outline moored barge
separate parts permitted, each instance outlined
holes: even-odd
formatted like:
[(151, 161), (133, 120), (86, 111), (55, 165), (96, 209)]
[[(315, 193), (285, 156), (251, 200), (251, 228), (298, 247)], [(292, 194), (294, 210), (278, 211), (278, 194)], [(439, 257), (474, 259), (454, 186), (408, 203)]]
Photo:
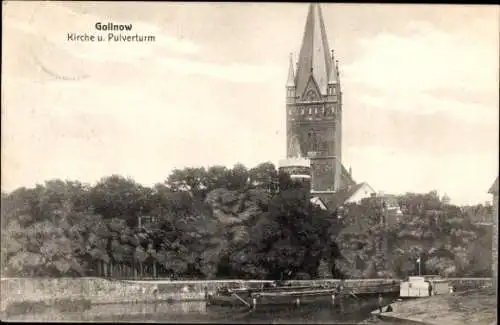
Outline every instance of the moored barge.
[(332, 305), (336, 305), (340, 292), (338, 288), (322, 286), (279, 286), (281, 287), (257, 288), (240, 288), (236, 289), (220, 288), (214, 293), (207, 293), (206, 302), (208, 306), (224, 306), (243, 307), (251, 309), (255, 309), (259, 306), (270, 305), (294, 305), (298, 306), (306, 304), (312, 304), (324, 303)]
[(288, 283), (288, 285), (279, 282), (270, 287), (250, 288), (229, 288), (227, 287), (219, 288), (214, 292), (205, 292), (207, 306), (228, 306), (250, 310), (261, 309), (266, 306), (289, 305), (299, 306), (308, 305), (322, 305), (332, 307), (342, 307), (343, 303), (351, 300), (356, 301), (356, 304), (363, 304), (366, 299), (369, 300), (382, 294), (386, 296), (398, 296), (400, 288), (399, 281), (386, 280), (366, 281), (362, 281), (356, 285), (345, 281), (316, 284), (312, 284), (305, 285)]

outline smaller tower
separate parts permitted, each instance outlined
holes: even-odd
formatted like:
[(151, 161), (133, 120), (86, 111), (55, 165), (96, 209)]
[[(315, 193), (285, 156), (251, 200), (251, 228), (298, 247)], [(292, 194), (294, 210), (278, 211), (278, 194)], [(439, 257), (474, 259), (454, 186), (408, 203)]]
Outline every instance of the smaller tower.
[(338, 102), (338, 88), (339, 84), (338, 73), (338, 66), (333, 63), (334, 61), (334, 52), (335, 51), (331, 50), (331, 55), (332, 63), (330, 68), (327, 92), (328, 101)]
[(444, 205), (448, 205), (450, 204), (450, 200), (449, 196), (445, 193), (442, 197), (441, 200)]
[(311, 168), (309, 159), (300, 157), (290, 158), (279, 161), (279, 171), (283, 172), (289, 175), (292, 181), (299, 184), (309, 192), (310, 192), (311, 188)]
[(287, 98), (287, 104), (291, 104), (295, 103), (296, 91), (295, 80), (295, 76), (293, 62), (293, 55), (294, 54), (290, 53), (290, 58), (288, 76), (286, 84)]

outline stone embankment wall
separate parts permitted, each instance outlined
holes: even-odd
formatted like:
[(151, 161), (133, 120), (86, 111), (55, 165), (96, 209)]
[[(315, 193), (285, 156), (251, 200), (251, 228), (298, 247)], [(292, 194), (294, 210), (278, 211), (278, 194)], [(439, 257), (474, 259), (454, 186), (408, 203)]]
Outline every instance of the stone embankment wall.
[(85, 300), (93, 304), (104, 304), (132, 302), (175, 301), (199, 301), (204, 300), (204, 287), (213, 292), (217, 286), (227, 285), (238, 287), (243, 285), (260, 287), (263, 283), (272, 281), (247, 281), (231, 280), (225, 281), (221, 280), (207, 281), (139, 281), (111, 280), (100, 278), (10, 278), (1, 280), (0, 293), (0, 311), (4, 311), (9, 304), (24, 302), (44, 302), (49, 303), (60, 299)]
[(450, 284), (454, 289), (456, 291), (461, 291), (473, 289), (485, 288), (492, 287), (493, 282), (492, 278), (449, 278)]
[[(213, 291), (219, 286), (242, 287), (260, 287), (263, 283), (272, 281), (250, 280), (171, 281), (167, 280), (144, 281), (111, 280), (100, 278), (8, 278), (1, 280), (0, 295), (1, 311), (4, 311), (8, 304), (23, 302), (53, 302), (59, 299), (86, 300), (93, 304), (104, 304), (134, 302), (171, 301), (204, 301), (204, 290)], [(366, 279), (364, 280), (345, 280), (345, 287), (351, 289), (356, 292), (365, 289), (380, 287), (389, 284), (397, 283), (401, 280), (393, 279)], [(491, 278), (458, 278), (449, 280), (456, 290), (470, 289), (480, 287), (491, 286)], [(301, 281), (288, 281), (293, 285), (309, 285), (336, 284), (341, 280), (329, 279)]]

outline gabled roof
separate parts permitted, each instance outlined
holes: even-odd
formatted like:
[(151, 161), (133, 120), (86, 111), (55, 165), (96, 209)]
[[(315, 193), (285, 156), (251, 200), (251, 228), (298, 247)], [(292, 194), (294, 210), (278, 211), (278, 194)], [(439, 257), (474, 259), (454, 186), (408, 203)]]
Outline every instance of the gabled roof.
[(317, 197), (321, 200), (324, 205), (326, 205), (329, 210), (333, 211), (337, 208), (342, 205), (360, 189), (367, 183), (359, 183), (347, 188), (341, 189), (333, 193), (312, 193), (313, 196)]
[(343, 204), (344, 203), (350, 198), (359, 190), (366, 184), (364, 183), (359, 183), (336, 192), (337, 200), (339, 204)]
[(490, 188), (488, 192), (489, 193), (494, 194), (498, 194), (499, 188), (499, 183), (498, 176)]

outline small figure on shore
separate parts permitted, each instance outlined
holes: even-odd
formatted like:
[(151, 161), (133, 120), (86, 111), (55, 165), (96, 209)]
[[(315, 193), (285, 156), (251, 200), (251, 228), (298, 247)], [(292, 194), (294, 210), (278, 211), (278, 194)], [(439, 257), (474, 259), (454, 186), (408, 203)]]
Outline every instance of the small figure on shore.
[(392, 306), (390, 305), (386, 308), (386, 312), (392, 312), (393, 310)]
[(429, 296), (432, 296), (433, 288), (432, 284), (433, 283), (429, 282), (428, 292)]
[(378, 303), (380, 315), (383, 311), (382, 309), (383, 305), (383, 301), (384, 303), (382, 295), (383, 294), (379, 294), (378, 297)]

